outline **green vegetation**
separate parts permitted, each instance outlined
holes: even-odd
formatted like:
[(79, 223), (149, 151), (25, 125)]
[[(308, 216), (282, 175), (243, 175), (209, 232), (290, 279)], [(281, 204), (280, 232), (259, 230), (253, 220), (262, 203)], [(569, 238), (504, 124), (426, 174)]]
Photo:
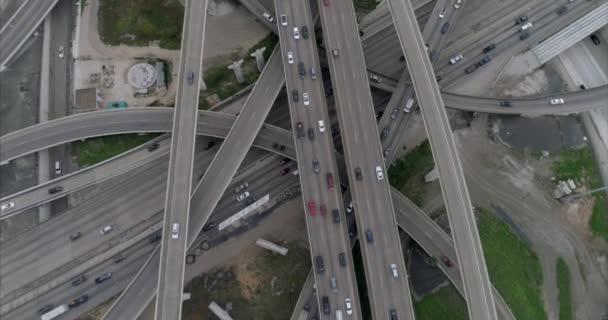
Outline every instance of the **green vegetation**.
[[(288, 319), (292, 311), (302, 286), (310, 269), (310, 257), (308, 251), (288, 243), (289, 254), (285, 256), (277, 255), (265, 250), (257, 256), (240, 260), (238, 266), (214, 270), (196, 278), (187, 285), (186, 291), (192, 293), (192, 298), (184, 303), (184, 318), (191, 319), (210, 319), (208, 308), (209, 302), (214, 301), (222, 306), (230, 301), (233, 305), (232, 317), (236, 319), (269, 319)], [(218, 276), (220, 271), (223, 277)]]
[(433, 167), (434, 163), (429, 142), (428, 140), (413, 149), (404, 157), (400, 159), (389, 168), (388, 174), (390, 184), (412, 200), (416, 205), (420, 206), (424, 203), (425, 191), (423, 186), (424, 182), (424, 175), (428, 173)]
[(181, 37), (184, 8), (177, 0), (100, 0), (99, 15), (99, 30), (101, 39), (106, 43), (112, 45), (124, 44), (138, 46), (145, 46), (151, 41), (159, 41), (160, 47), (170, 49), (179, 49), (181, 44)]
[[(592, 150), (589, 146), (579, 149), (568, 149), (560, 152), (553, 164), (553, 169), (556, 176), (559, 180), (572, 179), (585, 185), (587, 189), (595, 189), (601, 187), (602, 183), (596, 165)], [(607, 199), (604, 192), (598, 192), (594, 194), (594, 205), (592, 211), (592, 215), (589, 224), (593, 234), (601, 236), (608, 240), (608, 206)]]
[(262, 47), (266, 47), (264, 53), (266, 62), (278, 42), (278, 37), (272, 33), (270, 34), (248, 50), (243, 60), (242, 68), (245, 79), (244, 83), (239, 84), (236, 79), (232, 70), (228, 69), (228, 64), (216, 65), (210, 68), (205, 72), (204, 79), (207, 90), (203, 91), (199, 103), (199, 109), (208, 109), (209, 105), (207, 98), (217, 93), (217, 95), (221, 101), (231, 96), (255, 82), (260, 75), (255, 59), (249, 55), (255, 51), (255, 50)]
[(357, 12), (363, 11), (364, 12), (368, 12), (376, 8), (376, 7), (378, 3), (376, 0), (353, 0), (354, 7)]
[(571, 301), (570, 278), (569, 270), (567, 265), (562, 258), (558, 258), (557, 263), (557, 283), (559, 291), (559, 304), (560, 302), (559, 319), (562, 320), (569, 320), (573, 319), (573, 315)]
[(361, 305), (362, 319), (371, 319), (371, 308), (369, 300), (369, 296), (367, 286), (365, 275), (362, 253), (360, 249), (360, 243), (361, 242), (357, 241), (352, 249), (352, 253), (358, 291)]
[(543, 278), (541, 266), (538, 258), (528, 245), (515, 234), (507, 224), (486, 209), (479, 209), (478, 229), (490, 278), (493, 283), (509, 306), (517, 319), (537, 320), (546, 319), (541, 296), (541, 289)]
[(415, 314), (417, 320), (464, 320), (468, 319), (465, 301), (455, 287), (450, 282), (449, 286), (442, 288), (436, 293), (426, 295), (423, 299), (414, 303)]
[(72, 143), (72, 155), (80, 168), (93, 165), (103, 161), (143, 144), (158, 136), (160, 134), (146, 134), (142, 135), (134, 134), (124, 134), (122, 135), (116, 135), (93, 138), (88, 139), (84, 141), (77, 141)]

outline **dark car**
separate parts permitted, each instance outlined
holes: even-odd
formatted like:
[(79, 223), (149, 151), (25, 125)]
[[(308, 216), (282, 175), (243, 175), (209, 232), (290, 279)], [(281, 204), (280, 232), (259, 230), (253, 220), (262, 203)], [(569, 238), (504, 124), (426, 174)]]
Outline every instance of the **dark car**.
[(298, 64), (298, 68), (299, 74), (301, 79), (304, 79), (306, 75), (306, 68), (303, 62), (301, 62)]
[(585, 90), (586, 88), (587, 87), (583, 84), (582, 84), (578, 87), (582, 90)]
[(332, 173), (327, 173), (326, 177), (327, 179), (328, 190), (331, 191), (333, 191), (335, 189), (335, 185), (333, 175)]
[(397, 108), (393, 108), (393, 109), (390, 114), (390, 119), (396, 119), (399, 113), (399, 109)]
[(482, 59), (481, 59), (479, 63), (480, 65), (484, 65), (491, 61), (492, 59), (493, 58), (489, 55), (484, 56)]
[(334, 223), (340, 223), (340, 213), (339, 209), (333, 209), (332, 212), (333, 219)]
[(448, 267), (452, 267), (453, 265), (452, 261), (446, 256), (441, 256), (441, 261)]
[(566, 6), (563, 6), (559, 7), (556, 11), (556, 12), (558, 15), (562, 15), (569, 9)]
[(72, 280), (72, 286), (77, 286), (81, 284), (87, 280), (87, 277), (84, 275), (80, 275), (80, 276)]
[(391, 149), (387, 147), (387, 149), (386, 147), (383, 151), (383, 154), (384, 158), (388, 157), (390, 155)]
[(523, 16), (519, 17), (516, 21), (516, 25), (522, 24), (523, 23), (527, 21), (528, 21), (528, 17), (526, 16)]
[(149, 151), (153, 151), (159, 148), (160, 144), (158, 143), (154, 143), (147, 145), (147, 150)]
[(345, 265), (346, 267), (347, 262), (346, 257), (344, 252), (340, 253), (339, 252), (338, 258), (340, 265), (344, 267)]
[(433, 62), (437, 59), (438, 53), (437, 55), (437, 50), (434, 49), (429, 52), (429, 59), (432, 63)]
[(70, 307), (68, 308), (73, 308), (78, 306), (88, 301), (88, 297), (87, 295), (83, 295), (71, 301), (70, 302), (68, 306)]
[(65, 189), (61, 186), (55, 186), (57, 187), (50, 188), (48, 191), (49, 194), (54, 194), (62, 191)]
[(256, 197), (252, 195), (253, 196), (251, 196), (247, 198), (246, 198), (244, 202), (245, 206), (248, 206), (252, 204), (256, 201), (257, 201), (257, 198)]
[(358, 167), (354, 169), (355, 175), (357, 180), (361, 181), (362, 179), (362, 172), (360, 168)]
[(444, 34), (448, 32), (449, 28), (449, 22), (448, 24), (447, 22), (443, 24), (441, 29), (441, 33)]
[(395, 309), (391, 309), (389, 310), (390, 320), (398, 320), (398, 318), (397, 311)]
[(371, 230), (369, 229), (367, 230), (366, 231), (366, 239), (368, 243), (372, 243), (373, 241), (373, 234)]
[(80, 238), (82, 234), (79, 232), (75, 232), (70, 235), (70, 240), (73, 241), (74, 241)]
[(465, 69), (465, 73), (467, 74), (471, 74), (472, 73), (478, 68), (477, 64), (474, 64), (470, 66)]
[(156, 232), (156, 233), (149, 237), (149, 243), (153, 244), (154, 243), (159, 242), (157, 241), (161, 240), (162, 236), (161, 232)]
[(288, 174), (291, 170), (292, 169), (288, 167), (283, 169), (282, 169), (280, 173), (281, 176), (284, 176)]
[(296, 131), (298, 140), (299, 139), (304, 139), (305, 137), (305, 131), (302, 122), (298, 122), (296, 125)]
[(207, 223), (203, 228), (202, 230), (206, 232), (207, 232), (213, 229), (215, 226), (216, 225), (214, 221)]
[(598, 37), (594, 34), (593, 34), (589, 36), (591, 37), (590, 38), (595, 45), (599, 45), (600, 43), (600, 41)]
[(301, 30), (303, 39), (307, 39), (309, 38), (309, 34), (307, 26), (302, 26)]
[(496, 45), (492, 43), (492, 44), (489, 45), (483, 49), (483, 53), (487, 53), (495, 49)]
[(292, 160), (288, 158), (284, 158), (280, 161), (279, 165), (280, 164), (281, 166), (286, 164), (290, 162)]
[(206, 145), (205, 150), (208, 150), (214, 147), (217, 143), (216, 141), (210, 141), (207, 143), (207, 147)]
[(383, 139), (390, 133), (390, 128), (386, 127), (388, 128), (384, 128), (381, 134), (380, 138)]
[(511, 102), (507, 100), (502, 100), (504, 101), (500, 101), (500, 106), (503, 107), (510, 107), (512, 106)]
[(112, 273), (110, 272), (111, 273), (106, 273), (96, 278), (95, 281), (98, 284), (100, 284), (112, 278)]
[(527, 32), (523, 32), (524, 33), (521, 33), (519, 38), (521, 39), (519, 40), (524, 40), (526, 39), (531, 35)]
[(323, 312), (324, 314), (329, 315), (331, 311), (330, 308), (329, 300), (327, 296), (323, 296), (322, 298), (322, 302)]
[(54, 305), (52, 304), (48, 304), (50, 305), (47, 305), (43, 307), (38, 310), (38, 313), (41, 314), (41, 315), (46, 313), (52, 310), (53, 308), (54, 310)]
[(315, 173), (319, 173), (320, 171), (320, 164), (318, 160), (316, 159), (315, 158), (312, 162), (313, 170)]
[(322, 256), (316, 256), (315, 259), (315, 261), (317, 269), (317, 273), (324, 273), (324, 264)]
[(192, 85), (194, 82), (195, 76), (194, 72), (190, 71), (188, 74), (187, 78), (188, 84)]
[(118, 263), (119, 263), (126, 259), (125, 258), (124, 256), (119, 254), (120, 255), (115, 256), (113, 260), (113, 263), (117, 264)]
[(313, 128), (309, 128), (308, 131), (308, 138), (312, 141), (314, 141), (315, 131)]
[(297, 103), (298, 101), (299, 103), (299, 93), (297, 89), (293, 89), (295, 90), (292, 90), (292, 100)]

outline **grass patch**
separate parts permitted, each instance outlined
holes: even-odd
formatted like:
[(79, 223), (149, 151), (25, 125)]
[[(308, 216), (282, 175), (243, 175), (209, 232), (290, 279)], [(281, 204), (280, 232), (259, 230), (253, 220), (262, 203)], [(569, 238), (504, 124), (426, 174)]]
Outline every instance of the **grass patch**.
[(557, 283), (559, 291), (559, 301), (560, 305), (559, 314), (559, 320), (569, 320), (573, 319), (573, 315), (571, 301), (570, 278), (568, 266), (562, 258), (558, 258), (557, 263)]
[(376, 0), (353, 0), (353, 3), (356, 11), (362, 11), (367, 12), (372, 10), (375, 9), (378, 3)]
[[(302, 286), (310, 269), (310, 257), (308, 251), (288, 243), (289, 252), (287, 256), (281, 256), (264, 251), (259, 255), (243, 262), (237, 267), (217, 269), (196, 278), (188, 284), (185, 291), (193, 293), (189, 301), (184, 302), (184, 318), (191, 319), (210, 319), (209, 302), (214, 301), (222, 307), (228, 302), (232, 303), (234, 309), (230, 313), (234, 319), (282, 319), (288, 319), (296, 302)], [(222, 272), (224, 277), (218, 278), (218, 272)]]
[(111, 45), (125, 44), (135, 46), (146, 46), (151, 41), (159, 41), (159, 47), (170, 49), (179, 49), (181, 44), (181, 35), (183, 23), (184, 7), (176, 0), (100, 0), (99, 15), (99, 30), (102, 41)]
[[(601, 187), (602, 185), (591, 147), (585, 147), (580, 149), (567, 149), (560, 152), (553, 164), (553, 170), (557, 179), (562, 180), (572, 179), (585, 185), (587, 189), (595, 189)], [(592, 215), (589, 223), (592, 233), (597, 236), (601, 236), (608, 240), (608, 203), (604, 192), (598, 192), (593, 195), (595, 203), (592, 211)]]
[(488, 210), (480, 208), (478, 226), (481, 241), (488, 271), (491, 280), (509, 306), (517, 319), (539, 320), (547, 318), (543, 306), (541, 295), (541, 289), (543, 278), (541, 266), (538, 258), (528, 245), (515, 234), (508, 225), (493, 214)]
[(390, 184), (412, 200), (417, 206), (422, 206), (425, 196), (425, 191), (423, 187), (424, 181), (424, 176), (434, 167), (434, 163), (429, 142), (428, 140), (413, 149), (405, 156), (397, 161), (389, 168), (388, 175)]
[(423, 299), (414, 303), (415, 314), (417, 320), (468, 320), (466, 303), (460, 294), (452, 284), (441, 289), (435, 293), (426, 295)]
[(72, 155), (80, 168), (93, 165), (108, 159), (145, 143), (158, 136), (158, 133), (140, 135), (136, 134), (128, 134), (107, 136), (88, 139), (84, 141), (77, 141), (72, 143)]

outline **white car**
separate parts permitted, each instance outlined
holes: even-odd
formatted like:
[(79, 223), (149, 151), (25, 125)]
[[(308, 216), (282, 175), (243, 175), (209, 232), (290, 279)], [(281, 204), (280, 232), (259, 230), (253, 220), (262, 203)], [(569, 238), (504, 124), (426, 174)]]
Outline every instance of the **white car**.
[(305, 91), (302, 95), (303, 99), (303, 104), (306, 106), (310, 105), (310, 103), (309, 94), (306, 92)]
[(454, 3), (454, 8), (456, 9), (460, 8), (462, 1), (463, 0), (456, 0), (455, 5)]
[(64, 46), (59, 46), (58, 49), (58, 56), (59, 58), (63, 58), (64, 56)]
[(263, 15), (263, 17), (271, 23), (275, 20), (274, 19), (270, 13), (266, 12), (264, 12)]
[(288, 52), (287, 54), (288, 62), (289, 64), (293, 64), (294, 62), (294, 57), (292, 52)]
[(0, 206), (0, 210), (4, 211), (5, 210), (12, 208), (16, 205), (15, 204), (14, 202), (7, 202), (9, 203), (5, 203)]
[(280, 16), (281, 24), (284, 27), (288, 25), (287, 20), (287, 18), (285, 14), (283, 14)]
[(550, 100), (550, 104), (553, 105), (563, 104), (564, 102), (565, 101), (561, 98), (555, 98)]
[(294, 27), (293, 30), (293, 36), (295, 40), (300, 39), (300, 35), (298, 27)]
[(352, 315), (353, 311), (352, 310), (352, 304), (351, 299), (347, 298), (345, 300), (345, 306), (346, 312), (348, 315)]
[(454, 57), (450, 58), (449, 63), (451, 64), (455, 64), (459, 62), (463, 59), (463, 56), (461, 54), (457, 54), (459, 55), (453, 56)]
[(410, 97), (407, 101), (405, 106), (403, 110), (405, 113), (409, 113), (410, 112), (414, 102), (415, 101), (411, 98)]
[(398, 273), (396, 264), (391, 264), (390, 267), (393, 278), (398, 278)]
[(352, 213), (353, 209), (353, 204), (352, 201), (346, 209), (347, 214), (348, 213)]
[(376, 166), (375, 170), (376, 174), (378, 180), (383, 180), (384, 177), (382, 168), (380, 167), (382, 166)]
[(247, 192), (245, 192), (237, 197), (237, 201), (241, 201), (246, 198), (250, 196), (250, 193), (246, 191)]
[(113, 225), (109, 224), (111, 225), (108, 225), (104, 227), (100, 230), (101, 235), (104, 235), (112, 231), (113, 229)]
[(179, 237), (179, 224), (177, 223), (173, 223), (172, 228), (172, 239), (178, 239)]
[(441, 20), (442, 19), (445, 17), (446, 10), (444, 7), (440, 12), (438, 16)]
[(323, 133), (324, 131), (325, 133), (325, 127), (324, 122), (323, 120), (319, 120), (318, 122), (318, 126), (319, 132)]

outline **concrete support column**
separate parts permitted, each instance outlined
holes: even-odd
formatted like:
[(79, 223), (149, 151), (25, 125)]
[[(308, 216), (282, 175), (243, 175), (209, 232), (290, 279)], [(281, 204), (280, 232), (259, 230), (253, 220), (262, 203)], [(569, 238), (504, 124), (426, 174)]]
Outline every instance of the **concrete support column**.
[(264, 55), (264, 51), (267, 49), (264, 47), (261, 48), (257, 49), (256, 51), (251, 54), (251, 56), (256, 58), (257, 67), (259, 71), (261, 73), (265, 65)]
[(239, 83), (243, 83), (245, 80), (243, 74), (241, 64), (242, 66), (243, 61), (242, 58), (241, 60), (233, 62), (228, 68), (233, 70), (236, 78)]

